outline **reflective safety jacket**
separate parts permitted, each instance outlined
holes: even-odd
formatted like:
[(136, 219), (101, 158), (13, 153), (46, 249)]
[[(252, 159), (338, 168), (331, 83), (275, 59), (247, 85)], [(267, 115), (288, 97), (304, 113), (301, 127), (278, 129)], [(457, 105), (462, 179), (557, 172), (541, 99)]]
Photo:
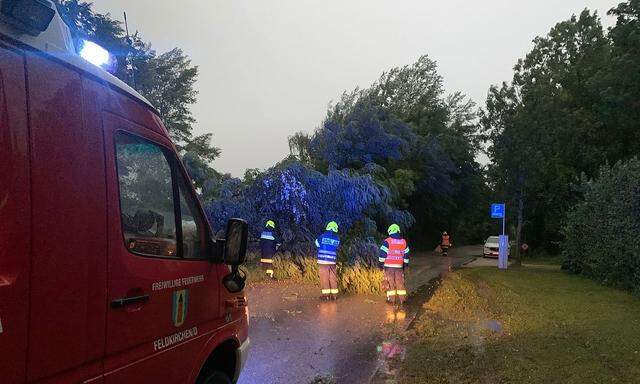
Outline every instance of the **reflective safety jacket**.
[(319, 264), (327, 264), (331, 265), (336, 264), (337, 257), (337, 253), (340, 242), (338, 234), (332, 231), (326, 231), (316, 239), (315, 244), (318, 249), (318, 253), (317, 256)]
[(385, 240), (383, 244), (380, 248), (379, 262), (385, 267), (392, 268), (402, 268), (409, 264), (409, 254), (410, 250), (405, 239), (402, 238), (400, 234), (393, 234)]
[(260, 239), (261, 259), (271, 260), (275, 254), (279, 240), (276, 235), (275, 231), (272, 228), (266, 227), (261, 234)]
[(442, 237), (442, 241), (441, 245), (444, 246), (450, 246), (450, 236), (448, 235), (443, 235)]

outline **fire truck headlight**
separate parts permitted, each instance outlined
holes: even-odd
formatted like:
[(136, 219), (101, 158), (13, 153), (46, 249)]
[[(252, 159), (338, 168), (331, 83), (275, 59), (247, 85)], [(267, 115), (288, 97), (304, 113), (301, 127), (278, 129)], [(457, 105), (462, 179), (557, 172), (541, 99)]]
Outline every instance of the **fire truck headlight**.
[(81, 40), (78, 52), (81, 57), (87, 61), (108, 71), (108, 72), (112, 72), (115, 68), (116, 59), (104, 48), (97, 44), (91, 41), (85, 40)]

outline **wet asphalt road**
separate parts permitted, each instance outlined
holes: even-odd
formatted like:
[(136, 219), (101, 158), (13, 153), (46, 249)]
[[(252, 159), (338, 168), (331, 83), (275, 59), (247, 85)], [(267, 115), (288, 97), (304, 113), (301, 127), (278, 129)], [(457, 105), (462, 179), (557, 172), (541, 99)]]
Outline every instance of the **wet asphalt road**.
[[(250, 326), (251, 350), (247, 363), (239, 380), (239, 384), (266, 384), (295, 383), (308, 384), (316, 375), (330, 375), (339, 383), (368, 383), (389, 349), (389, 343), (385, 341), (390, 332), (390, 328), (406, 326), (412, 314), (399, 313), (385, 303), (383, 296), (359, 295), (341, 296), (337, 302), (320, 302), (318, 286), (269, 282), (256, 284), (246, 289), (250, 307)], [(407, 283), (409, 291), (413, 291), (435, 278), (441, 273), (446, 272), (469, 260), (474, 255), (478, 255), (478, 247), (462, 247), (451, 252), (447, 258), (431, 253), (417, 254), (412, 258)]]

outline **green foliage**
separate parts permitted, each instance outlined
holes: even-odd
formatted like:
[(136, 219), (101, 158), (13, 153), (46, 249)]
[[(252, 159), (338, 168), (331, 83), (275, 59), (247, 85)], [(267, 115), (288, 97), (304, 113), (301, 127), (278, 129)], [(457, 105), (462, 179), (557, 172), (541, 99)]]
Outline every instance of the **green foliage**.
[[(414, 247), (431, 247), (439, 240), (439, 233), (445, 230), (455, 233), (461, 241), (478, 240), (486, 235), (486, 209), (489, 191), (476, 157), (480, 149), (477, 111), (474, 103), (458, 92), (445, 97), (440, 75), (435, 62), (425, 55), (410, 65), (393, 68), (384, 74), (368, 88), (344, 93), (339, 101), (331, 106), (323, 124), (308, 141), (296, 137), (296, 153), (310, 153), (310, 164), (323, 172), (330, 168), (347, 169), (368, 173), (391, 190), (394, 207), (408, 210), (417, 221), (411, 231)], [(374, 217), (379, 228), (385, 229), (391, 223)]]
[(290, 156), (294, 159), (303, 164), (310, 164), (311, 161), (310, 148), (311, 139), (309, 135), (303, 132), (298, 132), (288, 137), (288, 143), (290, 152)]
[(274, 258), (274, 275), (276, 279), (285, 280), (291, 280), (299, 282), (317, 284), (319, 283), (318, 266), (316, 258), (295, 256), (289, 253), (284, 253), (286, 254)]
[(338, 269), (338, 283), (342, 292), (346, 292), (358, 294), (381, 294), (382, 290), (383, 272), (379, 269), (358, 263), (354, 265), (341, 265)]
[(581, 273), (609, 285), (613, 285), (640, 293), (640, 160), (635, 158), (627, 162), (619, 163), (612, 167), (604, 166), (596, 179), (582, 182), (581, 189), (585, 199), (572, 208), (567, 217), (564, 231), (565, 239), (562, 244), (564, 260), (563, 267), (573, 273)]
[(239, 268), (246, 274), (247, 278), (247, 282), (250, 284), (260, 282), (265, 280), (269, 277), (266, 274), (259, 261), (260, 260), (260, 256), (259, 252), (252, 251), (254, 252), (248, 252), (247, 257), (247, 262)]
[(193, 136), (193, 126), (195, 122), (190, 109), (196, 100), (197, 92), (194, 86), (198, 75), (198, 68), (192, 65), (191, 60), (178, 48), (159, 54), (143, 41), (138, 32), (127, 38), (122, 22), (112, 18), (110, 14), (101, 14), (94, 11), (91, 3), (80, 0), (54, 0), (61, 16), (69, 27), (75, 39), (84, 38), (94, 41), (107, 49), (118, 58), (118, 65), (115, 75), (146, 97), (157, 109), (163, 122), (177, 146), (197, 187), (202, 188), (207, 180), (220, 176), (208, 165), (212, 160), (219, 156), (220, 150), (211, 144), (211, 134)]
[[(341, 292), (359, 294), (382, 294), (381, 285), (383, 278), (383, 273), (377, 268), (358, 263), (354, 265), (350, 265), (345, 263), (339, 263), (337, 270), (338, 283)], [(284, 252), (275, 256), (273, 266), (275, 279), (308, 284), (319, 284), (318, 264), (316, 257), (298, 256), (294, 255), (289, 252)], [(250, 283), (260, 282), (266, 280), (266, 276), (261, 265), (257, 262), (259, 255), (255, 253), (248, 256), (248, 262), (242, 268), (247, 275)]]
[[(191, 61), (180, 48), (175, 48), (170, 51), (157, 55), (154, 51), (147, 48), (146, 53), (147, 59), (140, 64), (135, 74), (135, 87), (141, 93), (155, 106), (172, 137), (178, 143), (187, 143), (192, 137), (192, 126), (195, 122), (189, 108), (196, 100), (197, 92), (194, 88), (198, 73), (198, 68), (191, 65)], [(200, 142), (192, 144), (195, 147), (201, 147), (207, 143), (207, 138), (200, 138)]]
[[(588, 177), (594, 177), (601, 165), (627, 159), (640, 152), (640, 136), (637, 124), (640, 110), (636, 101), (640, 86), (640, 56), (632, 52), (637, 49), (640, 30), (638, 19), (639, 1), (628, 1), (609, 12), (618, 17), (618, 23), (606, 34), (596, 13), (585, 10), (579, 15), (559, 23), (546, 35), (535, 39), (533, 50), (517, 63), (512, 82), (491, 87), (481, 119), (486, 139), (491, 143), (488, 152), (492, 162), (489, 171), (489, 177), (498, 195), (502, 196), (512, 207), (522, 206), (521, 215), (525, 239), (530, 244), (557, 253), (561, 235), (562, 221), (569, 209), (579, 201), (580, 196), (571, 186), (584, 174)], [(515, 222), (519, 209), (510, 209), (510, 221)]]
[(604, 82), (602, 97), (596, 107), (602, 115), (605, 125), (617, 128), (608, 132), (607, 142), (612, 153), (620, 153), (623, 158), (639, 153), (640, 144), (640, 132), (637, 127), (640, 120), (640, 105), (637, 100), (640, 90), (640, 1), (632, 0), (621, 3), (616, 7), (609, 11), (609, 14), (617, 18), (617, 24), (609, 31), (609, 36), (612, 46), (612, 53), (608, 71), (603, 73)]

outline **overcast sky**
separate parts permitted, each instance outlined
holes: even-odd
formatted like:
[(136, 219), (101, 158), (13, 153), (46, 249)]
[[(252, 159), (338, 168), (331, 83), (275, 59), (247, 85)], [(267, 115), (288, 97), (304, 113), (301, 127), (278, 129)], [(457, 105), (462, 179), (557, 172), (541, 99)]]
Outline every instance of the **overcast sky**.
[(97, 12), (111, 12), (113, 18), (122, 19), (122, 11), (127, 10), (130, 30), (136, 30), (160, 52), (176, 47), (182, 48), (201, 69), (197, 85), (199, 95), (192, 112), (197, 120), (196, 133), (213, 132), (214, 144), (222, 149), (222, 156), (214, 162), (215, 169), (241, 176), (246, 168), (268, 168), (288, 154), (287, 137), (297, 131), (313, 132), (323, 120), (329, 102), (338, 98), (344, 90), (368, 86), (389, 68), (411, 63), (424, 53), (437, 61), (448, 92), (461, 90), (480, 104), (484, 103), (489, 85), (511, 79), (514, 63), (531, 49), (534, 36), (546, 34), (553, 25), (586, 8), (598, 10), (607, 26), (613, 22), (605, 13), (620, 1), (613, 0), (483, 0), (411, 0), (219, 0), (207, 1), (185, 0), (93, 0)]

